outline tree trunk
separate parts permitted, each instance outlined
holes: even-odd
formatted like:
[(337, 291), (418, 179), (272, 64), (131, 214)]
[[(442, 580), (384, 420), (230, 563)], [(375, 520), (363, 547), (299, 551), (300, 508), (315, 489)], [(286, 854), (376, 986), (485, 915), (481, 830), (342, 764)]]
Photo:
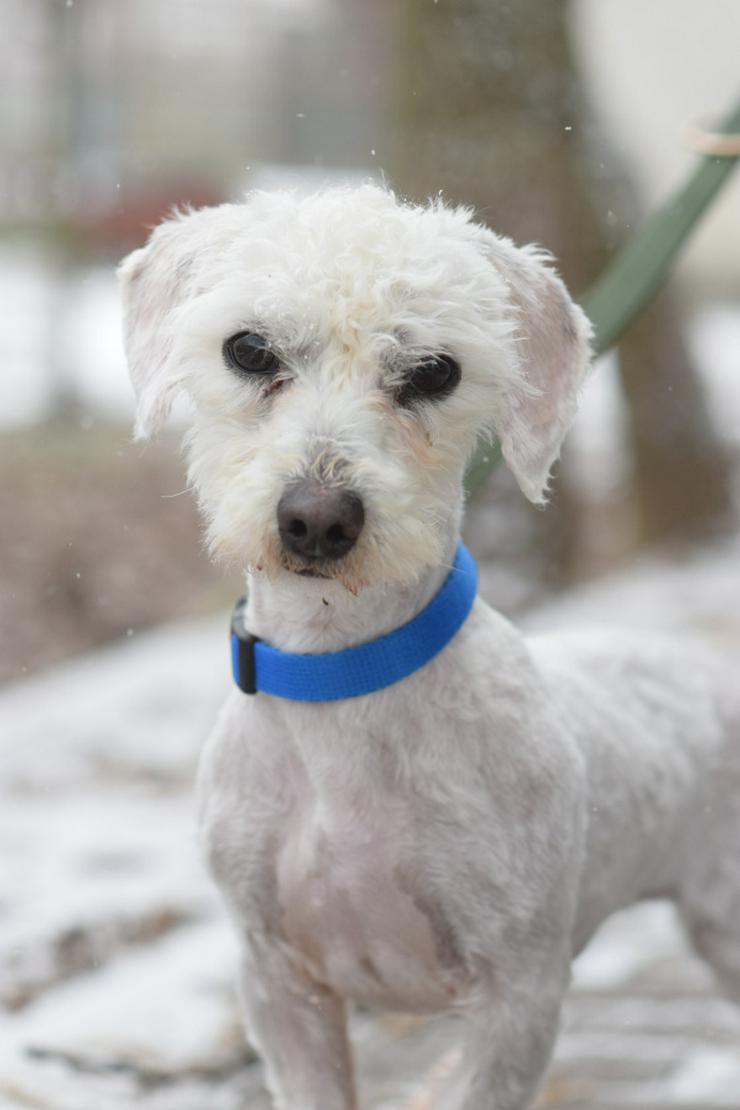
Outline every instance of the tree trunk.
[[(566, 0), (519, 0), (506, 4), (480, 0), (399, 0), (396, 8), (398, 52), (389, 106), (395, 124), (389, 177), (402, 193), (420, 199), (442, 190), (449, 200), (475, 205), (479, 217), (519, 242), (536, 241), (553, 251), (564, 279), (576, 294), (588, 288), (635, 221), (636, 194), (590, 119), (569, 43)], [(690, 361), (668, 293), (664, 292), (630, 329), (619, 348), (622, 379), (629, 410), (634, 467), (634, 489), (640, 540), (695, 535), (720, 523), (730, 506), (728, 462), (709, 421), (700, 381)], [(562, 475), (550, 513), (551, 551), (559, 579), (568, 578), (574, 565), (581, 509)]]

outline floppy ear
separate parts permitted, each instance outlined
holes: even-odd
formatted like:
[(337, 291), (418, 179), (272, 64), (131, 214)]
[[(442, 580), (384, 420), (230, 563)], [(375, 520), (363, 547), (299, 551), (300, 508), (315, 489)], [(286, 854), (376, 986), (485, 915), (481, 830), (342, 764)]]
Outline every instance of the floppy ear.
[(518, 248), (509, 240), (484, 230), (485, 252), (505, 282), (517, 325), (514, 338), (521, 376), (521, 386), (505, 397), (494, 418), (494, 427), (500, 441), (503, 456), (525, 495), (536, 504), (544, 503), (550, 470), (559, 453), (564, 437), (577, 411), (577, 393), (589, 363), (592, 328), (584, 313), (571, 299), (563, 282), (549, 266), (550, 256), (533, 246)]
[(124, 347), (137, 402), (137, 413), (135, 431), (137, 438), (146, 438), (159, 428), (165, 420), (180, 384), (171, 361), (172, 341), (171, 316), (186, 295), (192, 271), (190, 216), (177, 215), (156, 228), (145, 247), (134, 251), (123, 260), (117, 271), (122, 295)]

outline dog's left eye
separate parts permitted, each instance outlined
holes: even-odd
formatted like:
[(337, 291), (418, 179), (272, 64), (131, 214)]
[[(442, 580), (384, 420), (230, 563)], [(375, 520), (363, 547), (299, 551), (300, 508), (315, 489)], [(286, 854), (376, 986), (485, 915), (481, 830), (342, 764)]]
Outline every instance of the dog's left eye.
[(461, 376), (460, 366), (450, 355), (440, 354), (423, 360), (413, 368), (399, 392), (397, 400), (402, 404), (408, 404), (416, 398), (447, 395), (457, 386)]
[(233, 369), (250, 374), (272, 374), (279, 368), (279, 360), (275, 354), (270, 348), (266, 339), (258, 334), (249, 332), (240, 332), (225, 341), (223, 347), (224, 358)]

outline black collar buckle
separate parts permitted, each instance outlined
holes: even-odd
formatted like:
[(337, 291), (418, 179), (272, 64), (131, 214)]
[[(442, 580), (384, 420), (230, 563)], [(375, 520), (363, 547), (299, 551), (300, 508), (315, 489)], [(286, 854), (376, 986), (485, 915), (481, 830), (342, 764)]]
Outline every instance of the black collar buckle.
[(234, 679), (237, 685), (245, 694), (252, 695), (257, 693), (254, 644), (260, 639), (247, 631), (244, 620), (247, 600), (245, 595), (237, 601), (232, 614), (231, 623), (232, 666)]

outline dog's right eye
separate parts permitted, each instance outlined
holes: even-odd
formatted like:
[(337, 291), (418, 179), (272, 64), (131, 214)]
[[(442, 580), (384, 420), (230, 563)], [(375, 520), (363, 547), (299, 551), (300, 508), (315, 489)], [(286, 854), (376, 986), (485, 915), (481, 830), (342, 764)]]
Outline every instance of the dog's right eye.
[(271, 350), (267, 340), (263, 336), (249, 332), (240, 332), (229, 338), (223, 344), (223, 355), (228, 365), (239, 372), (250, 374), (271, 374), (279, 369), (279, 360), (275, 353)]
[(412, 404), (416, 400), (433, 397), (442, 397), (452, 392), (460, 381), (461, 373), (459, 364), (450, 356), (445, 353), (424, 359), (415, 366), (397, 394), (397, 402), (404, 406)]

